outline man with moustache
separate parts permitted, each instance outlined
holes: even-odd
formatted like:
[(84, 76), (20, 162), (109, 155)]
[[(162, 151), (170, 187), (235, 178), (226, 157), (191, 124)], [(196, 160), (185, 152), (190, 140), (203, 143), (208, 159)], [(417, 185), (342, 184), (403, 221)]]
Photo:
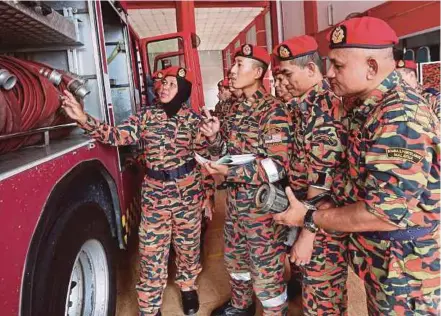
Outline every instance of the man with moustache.
[(273, 69), (274, 78), (274, 85), (276, 96), (276, 98), (280, 99), (282, 102), (287, 103), (293, 99), (293, 95), (288, 91), (287, 87), (289, 83), (288, 82), (286, 77), (281, 71), (279, 66), (278, 66)]
[(345, 200), (345, 206), (320, 210), (301, 202), (287, 189), (291, 207), (284, 213), (273, 216), (278, 222), (298, 226), (313, 226), (318, 228), (351, 233), (348, 247), (349, 259), (354, 271), (365, 283), (369, 315), (438, 315), (440, 290), (439, 233), (440, 195), (440, 144), (439, 121), (423, 98), (402, 81), (395, 69), (392, 47), (399, 42), (393, 29), (382, 20), (372, 17), (351, 18), (336, 26), (329, 34), (331, 66), (327, 73), (333, 90), (339, 96), (357, 98), (344, 121), (348, 129), (348, 146), (346, 151), (349, 168), (342, 191), (336, 194)]
[(228, 204), (224, 229), (225, 245), (224, 256), (232, 290), (232, 298), (211, 313), (215, 316), (246, 316), (255, 314), (255, 305), (252, 300), (253, 290), (263, 306), (263, 315), (287, 315), (287, 302), (286, 285), (283, 279), (283, 266), (285, 255), (284, 243), (286, 228), (274, 223), (271, 213), (256, 208), (255, 197), (258, 189), (263, 183), (274, 182), (284, 179), (289, 166), (290, 140), (290, 129), (291, 123), (288, 113), (280, 102), (264, 90), (262, 83), (263, 78), (270, 62), (270, 57), (266, 50), (246, 43), (235, 52), (235, 62), (231, 70), (233, 88), (242, 89), (245, 100), (239, 104), (231, 119), (231, 130), (219, 132), (220, 124), (218, 118), (213, 118), (214, 122), (206, 123), (200, 130), (208, 137), (212, 156), (224, 149), (223, 153), (236, 154), (254, 154), (257, 159), (244, 165), (228, 166), (211, 163), (205, 166), (211, 174), (219, 174), (225, 176), (228, 184), (227, 202)]
[[(317, 51), (318, 47), (317, 43), (313, 37), (305, 35), (284, 41), (274, 49), (274, 54), (279, 63), (280, 71), (285, 77), (290, 87), (290, 91), (295, 98), (289, 103), (293, 116), (293, 151), (291, 163), (290, 184), (296, 195), (301, 199), (311, 199), (325, 192), (330, 192), (337, 176), (345, 171), (345, 166), (343, 162), (346, 137), (346, 132), (340, 120), (344, 113), (341, 101), (330, 89), (329, 83), (323, 78), (321, 58)], [(295, 263), (303, 274), (302, 283), (303, 309), (304, 315), (347, 315), (347, 293), (346, 289), (347, 269), (346, 251), (347, 247), (347, 235), (305, 227), (300, 233), (291, 250), (291, 262)]]

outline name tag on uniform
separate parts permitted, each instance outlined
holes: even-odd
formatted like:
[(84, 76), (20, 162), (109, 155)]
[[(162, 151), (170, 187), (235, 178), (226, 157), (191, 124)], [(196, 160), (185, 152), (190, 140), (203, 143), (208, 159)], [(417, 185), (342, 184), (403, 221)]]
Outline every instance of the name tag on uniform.
[(387, 152), (387, 156), (390, 158), (397, 158), (405, 160), (409, 162), (416, 163), (422, 162), (423, 156), (415, 152), (415, 151), (403, 148), (390, 148), (386, 150)]
[(265, 144), (279, 143), (282, 142), (282, 134), (280, 133), (276, 134), (266, 135), (265, 134), (264, 139)]

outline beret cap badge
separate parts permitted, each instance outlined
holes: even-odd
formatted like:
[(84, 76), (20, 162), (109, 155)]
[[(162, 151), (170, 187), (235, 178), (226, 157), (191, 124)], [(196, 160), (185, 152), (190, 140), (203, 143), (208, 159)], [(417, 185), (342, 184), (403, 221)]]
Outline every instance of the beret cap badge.
[(179, 68), (178, 75), (180, 77), (185, 78), (186, 73), (185, 69), (181, 68), (180, 70)]
[(337, 44), (342, 43), (345, 37), (345, 32), (343, 28), (339, 26), (335, 28), (332, 34), (332, 38), (331, 39), (333, 44)]
[(244, 45), (242, 49), (242, 52), (244, 56), (247, 56), (251, 55), (252, 51), (250, 45)]
[(282, 58), (288, 58), (292, 55), (291, 54), (288, 48), (284, 46), (280, 46), (279, 51), (279, 56)]

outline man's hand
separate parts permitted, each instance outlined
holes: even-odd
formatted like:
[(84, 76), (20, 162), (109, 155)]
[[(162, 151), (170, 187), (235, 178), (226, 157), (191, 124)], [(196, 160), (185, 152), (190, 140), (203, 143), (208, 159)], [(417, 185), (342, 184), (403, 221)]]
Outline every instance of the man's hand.
[(64, 94), (66, 95), (61, 97), (62, 103), (62, 107), (68, 116), (72, 119), (76, 121), (81, 124), (85, 124), (87, 120), (87, 116), (83, 109), (81, 105), (69, 91), (65, 90), (64, 89)]
[(285, 190), (290, 204), (289, 208), (285, 211), (279, 214), (274, 215), (273, 218), (275, 222), (282, 225), (291, 226), (303, 227), (304, 220), (307, 210), (305, 206), (296, 198), (291, 189), (288, 186)]
[(220, 123), (218, 118), (217, 117), (213, 117), (210, 113), (205, 107), (204, 111), (206, 118), (204, 122), (200, 128), (201, 132), (208, 138), (210, 142), (213, 142), (216, 138), (216, 136), (220, 129)]
[(215, 175), (227, 176), (229, 169), (229, 167), (225, 165), (222, 165), (210, 162), (211, 163), (208, 163), (204, 164), (204, 167), (208, 172), (209, 173), (214, 176)]
[(309, 264), (312, 256), (314, 244), (315, 234), (308, 231), (302, 230), (302, 231), (298, 239), (291, 248), (290, 259), (291, 262), (299, 266), (303, 266)]

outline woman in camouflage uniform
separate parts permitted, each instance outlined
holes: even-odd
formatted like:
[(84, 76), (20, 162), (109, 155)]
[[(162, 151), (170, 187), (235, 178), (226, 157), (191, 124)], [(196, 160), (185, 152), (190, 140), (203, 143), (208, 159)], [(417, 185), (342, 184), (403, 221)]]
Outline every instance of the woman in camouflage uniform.
[(170, 245), (173, 245), (176, 255), (177, 274), (176, 282), (181, 291), (184, 311), (186, 315), (193, 315), (199, 310), (199, 305), (195, 281), (201, 270), (200, 259), (200, 237), (204, 192), (201, 172), (194, 159), (194, 152), (206, 155), (206, 139), (198, 130), (202, 119), (185, 102), (190, 98), (192, 84), (191, 73), (184, 68), (172, 67), (157, 75), (163, 78), (158, 93), (158, 104), (143, 110), (135, 115), (131, 116), (121, 125), (114, 127), (99, 121), (84, 112), (79, 104), (68, 91), (63, 99), (63, 107), (67, 114), (79, 124), (89, 135), (102, 143), (114, 146), (127, 145), (142, 142), (145, 149), (145, 160), (146, 174), (142, 186), (142, 215), (139, 229), (140, 279), (137, 286), (140, 315), (160, 315), (162, 296), (167, 280), (167, 267)]

